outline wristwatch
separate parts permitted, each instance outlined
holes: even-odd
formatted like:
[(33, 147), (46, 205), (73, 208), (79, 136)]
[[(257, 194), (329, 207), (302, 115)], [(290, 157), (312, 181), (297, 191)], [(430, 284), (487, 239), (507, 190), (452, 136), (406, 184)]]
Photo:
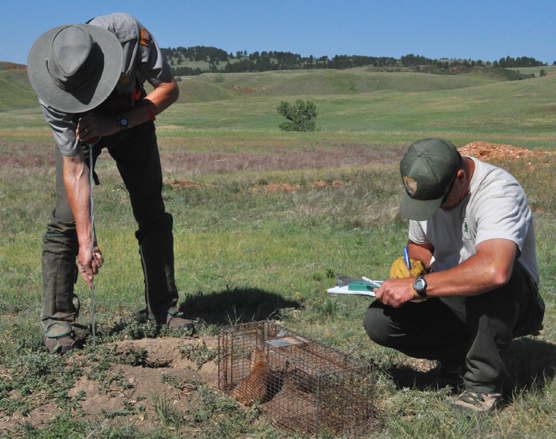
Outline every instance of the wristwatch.
[(420, 297), (427, 297), (426, 291), (427, 287), (427, 283), (425, 279), (424, 278), (424, 274), (420, 274), (415, 280), (413, 284), (413, 287), (417, 293)]
[(124, 130), (128, 128), (129, 126), (129, 122), (127, 118), (126, 118), (122, 115), (118, 115), (117, 118), (117, 123), (121, 130)]

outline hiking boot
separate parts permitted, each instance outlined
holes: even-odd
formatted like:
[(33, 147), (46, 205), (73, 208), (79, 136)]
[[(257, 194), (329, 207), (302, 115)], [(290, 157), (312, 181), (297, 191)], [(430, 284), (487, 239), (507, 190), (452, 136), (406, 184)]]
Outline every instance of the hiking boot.
[(59, 337), (45, 337), (45, 345), (51, 353), (63, 355), (76, 347), (76, 342), (73, 333)]
[(502, 399), (502, 395), (499, 393), (484, 393), (467, 390), (453, 403), (453, 408), (457, 411), (470, 414), (474, 413), (478, 415), (488, 414), (496, 410)]
[(65, 323), (55, 323), (49, 327), (45, 334), (45, 345), (51, 353), (63, 355), (76, 347), (75, 335), (73, 331), (73, 327), (69, 324), (64, 322)]
[(166, 324), (169, 328), (178, 330), (182, 329), (190, 331), (194, 331), (194, 325), (192, 321), (184, 318), (182, 313), (172, 313), (168, 312), (167, 317)]

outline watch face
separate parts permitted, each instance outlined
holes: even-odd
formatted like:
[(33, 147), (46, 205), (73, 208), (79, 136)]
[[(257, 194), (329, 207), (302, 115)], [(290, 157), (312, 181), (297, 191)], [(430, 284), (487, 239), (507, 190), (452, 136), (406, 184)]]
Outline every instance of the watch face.
[(426, 287), (426, 281), (425, 283), (424, 279), (417, 279), (414, 283), (414, 287), (419, 293), (419, 291), (423, 291)]
[(125, 117), (121, 116), (118, 116), (118, 126), (119, 126), (121, 130), (125, 130), (129, 126), (129, 122), (128, 121)]

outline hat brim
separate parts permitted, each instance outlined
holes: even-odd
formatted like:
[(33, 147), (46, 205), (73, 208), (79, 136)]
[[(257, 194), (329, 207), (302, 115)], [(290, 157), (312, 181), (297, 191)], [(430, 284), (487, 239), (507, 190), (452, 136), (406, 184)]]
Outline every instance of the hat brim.
[(404, 191), (402, 194), (402, 198), (400, 204), (400, 211), (403, 216), (411, 220), (420, 221), (425, 221), (431, 218), (439, 208), (443, 201), (443, 197), (437, 199), (425, 200), (420, 200), (412, 198)]
[(79, 24), (90, 33), (93, 39), (99, 46), (103, 55), (103, 68), (98, 69), (88, 85), (74, 92), (69, 92), (62, 89), (54, 82), (48, 70), (46, 61), (52, 45), (53, 38), (63, 29), (69, 26), (60, 26), (46, 32), (37, 39), (29, 52), (27, 69), (30, 82), (33, 88), (41, 100), (47, 105), (59, 111), (70, 113), (80, 113), (88, 111), (98, 106), (108, 97), (115, 87), (121, 75), (123, 60), (123, 52), (120, 42), (114, 34), (98, 26)]

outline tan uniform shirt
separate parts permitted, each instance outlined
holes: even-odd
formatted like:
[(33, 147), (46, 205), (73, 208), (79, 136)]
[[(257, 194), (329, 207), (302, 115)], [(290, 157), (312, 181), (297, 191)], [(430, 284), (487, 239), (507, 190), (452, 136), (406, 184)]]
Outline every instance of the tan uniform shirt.
[[(142, 88), (143, 82), (147, 81), (154, 86), (166, 81), (172, 77), (170, 68), (163, 56), (158, 45), (152, 36), (142, 24), (129, 14), (121, 13), (109, 14), (92, 19), (89, 24), (101, 27), (116, 35), (122, 45), (123, 53), (123, 70), (119, 81), (115, 89), (115, 94), (131, 96), (137, 87)], [(74, 156), (80, 152), (81, 146), (76, 137), (77, 115), (64, 113), (48, 106), (39, 99), (43, 113), (52, 130), (57, 144), (62, 154), (66, 156)]]

